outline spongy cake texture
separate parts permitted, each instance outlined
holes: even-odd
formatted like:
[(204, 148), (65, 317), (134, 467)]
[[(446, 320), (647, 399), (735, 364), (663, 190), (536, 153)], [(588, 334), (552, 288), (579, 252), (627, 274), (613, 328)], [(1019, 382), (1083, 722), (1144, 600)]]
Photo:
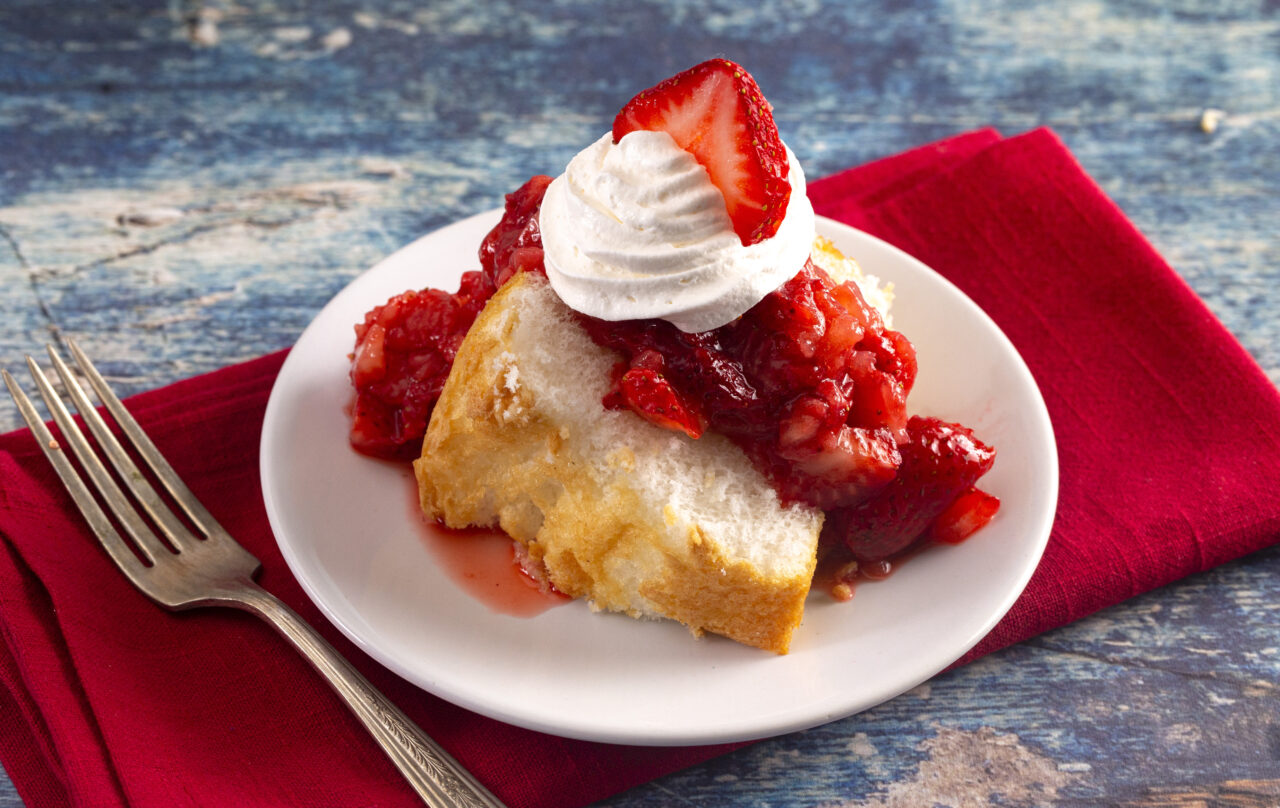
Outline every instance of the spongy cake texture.
[(822, 512), (804, 505), (783, 505), (767, 481), (732, 442), (710, 432), (697, 440), (650, 424), (629, 411), (607, 410), (601, 405), (617, 355), (594, 344), (542, 277), (522, 273), (506, 284), (487, 305), (462, 344), (431, 421), (415, 471), (424, 512), (451, 527), (497, 526), (523, 545), (559, 591), (588, 600), (594, 608), (678, 620), (696, 633), (718, 633), (746, 644), (784, 653), (801, 619), (814, 568)]

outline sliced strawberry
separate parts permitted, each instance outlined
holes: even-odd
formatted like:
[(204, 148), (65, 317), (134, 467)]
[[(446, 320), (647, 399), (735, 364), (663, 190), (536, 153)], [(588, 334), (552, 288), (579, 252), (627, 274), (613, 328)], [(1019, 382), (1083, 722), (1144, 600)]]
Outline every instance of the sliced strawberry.
[(1000, 503), (998, 498), (979, 489), (971, 487), (957, 497), (936, 519), (930, 529), (931, 538), (939, 542), (955, 544), (962, 542), (975, 532), (989, 523), (999, 509)]
[[(819, 429), (814, 437), (798, 445), (778, 447), (778, 456), (790, 462), (790, 466), (773, 482), (785, 499), (801, 500), (827, 511), (843, 503), (861, 500), (892, 481), (901, 461), (899, 452), (892, 435), (886, 429), (869, 429), (842, 425), (837, 427)], [(791, 420), (783, 423), (784, 428), (807, 429), (807, 425)]]
[(635, 130), (665, 131), (706, 169), (713, 184), (722, 192), (733, 227), (744, 246), (756, 243), (774, 235), (784, 217), (791, 190), (786, 152), (779, 137), (769, 104), (765, 101), (756, 82), (740, 65), (725, 59), (710, 59), (638, 94), (625, 105), (615, 119), (612, 129), (614, 142)]
[(889, 429), (896, 437), (901, 434), (907, 422), (905, 403), (906, 396), (901, 387), (892, 377), (882, 371), (869, 370), (854, 388), (849, 418), (851, 422)]
[(705, 421), (684, 402), (677, 392), (665, 378), (655, 370), (643, 367), (633, 367), (624, 373), (618, 383), (618, 390), (626, 404), (641, 417), (661, 427), (683, 432), (692, 438), (699, 438), (705, 429)]
[[(977, 439), (968, 428), (936, 419), (913, 416), (907, 423), (908, 441), (898, 447), (902, 457), (902, 463), (895, 478), (870, 499), (858, 505), (835, 511), (828, 530), (841, 537), (858, 561), (882, 560), (906, 549), (923, 536), (958, 496), (971, 489), (975, 481), (989, 470), (995, 460), (995, 451)], [(964, 529), (957, 517), (957, 528)]]

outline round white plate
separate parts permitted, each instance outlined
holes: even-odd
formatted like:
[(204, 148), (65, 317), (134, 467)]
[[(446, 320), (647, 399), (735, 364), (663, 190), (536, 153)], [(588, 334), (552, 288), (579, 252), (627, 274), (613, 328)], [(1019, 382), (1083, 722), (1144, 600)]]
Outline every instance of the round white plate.
[(993, 522), (962, 545), (930, 547), (885, 581), (861, 585), (849, 604), (815, 591), (787, 656), (778, 656), (715, 637), (694, 638), (680, 625), (594, 613), (577, 601), (528, 617), (502, 615), (462, 590), (440, 566), (415, 521), (413, 487), (406, 469), (359, 456), (347, 444), (348, 360), (355, 324), (368, 309), (409, 288), (456, 288), (460, 272), (477, 267), (477, 246), (500, 215), (495, 210), (456, 223), (410, 244), (360, 276), (331, 301), (304, 332), (279, 373), (266, 413), (261, 448), (261, 471), (267, 513), (286, 560), (306, 591), (334, 624), (370, 655), (407, 680), (449, 701), (506, 722), (562, 736), (629, 744), (686, 745), (758, 738), (813, 726), (858, 712), (908, 690), (946, 667), (981, 639), (1008, 610), (1030, 578), (1047, 541), (1056, 505), (1058, 478), (1056, 451), (1048, 414), (1031, 375), (1010, 342), (975, 304), (925, 265), (878, 239), (830, 220), (819, 219), (818, 230), (871, 273), (895, 284), (894, 324), (918, 347), (919, 373), (911, 411), (965, 422), (998, 450), (997, 462), (981, 485), (1002, 499), (1001, 511)]

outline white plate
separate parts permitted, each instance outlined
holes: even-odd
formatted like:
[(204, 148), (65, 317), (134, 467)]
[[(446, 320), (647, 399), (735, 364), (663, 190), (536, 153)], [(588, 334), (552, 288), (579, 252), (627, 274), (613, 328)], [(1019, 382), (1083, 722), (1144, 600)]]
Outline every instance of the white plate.
[(919, 684), (961, 656), (988, 632), (1019, 596), (1044, 551), (1056, 506), (1058, 471), (1050, 421), (1037, 387), (1014, 347), (976, 305), (926, 266), (886, 243), (833, 221), (819, 218), (818, 229), (870, 272), (896, 285), (895, 323), (918, 347), (919, 374), (911, 411), (963, 421), (998, 449), (998, 458), (982, 485), (1003, 500), (997, 519), (963, 545), (928, 548), (886, 581), (862, 585), (848, 604), (814, 593), (788, 656), (778, 656), (713, 637), (695, 639), (680, 625), (592, 613), (578, 601), (527, 618), (500, 614), (465, 592), (440, 567), (414, 520), (412, 485), (404, 469), (357, 455), (347, 444), (348, 360), (354, 325), (368, 309), (409, 288), (456, 288), (460, 271), (477, 267), (477, 246), (500, 213), (493, 211), (450, 225), (403, 248), (357, 278), (328, 304), (304, 332), (279, 373), (266, 413), (260, 455), (266, 510), (286, 560), (306, 591), (334, 624), (370, 655), (407, 680), (449, 701), (509, 723), (564, 736), (629, 744), (682, 745), (752, 739), (818, 725), (871, 707)]

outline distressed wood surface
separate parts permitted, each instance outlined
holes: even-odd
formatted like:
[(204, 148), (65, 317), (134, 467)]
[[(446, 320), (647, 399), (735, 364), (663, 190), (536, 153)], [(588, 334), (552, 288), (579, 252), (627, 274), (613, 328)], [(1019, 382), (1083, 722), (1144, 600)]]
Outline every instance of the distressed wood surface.
[[(11, 367), (58, 332), (77, 336), (123, 392), (136, 392), (289, 345), (327, 299), (361, 271), (421, 233), (492, 206), (531, 173), (553, 173), (608, 126), (617, 107), (637, 89), (712, 54), (746, 63), (776, 107), (780, 128), (812, 178), (973, 127), (993, 125), (1007, 133), (1052, 125), (1094, 177), (1276, 380), (1280, 382), (1280, 208), (1280, 7), (1272, 0), (1033, 3), (947, 0), (908, 2), (504, 2), (51, 2), (11, 0), (0, 6), (0, 365)], [(1272, 550), (1179, 583), (949, 673), (863, 715), (765, 742), (618, 796), (605, 804), (727, 806), (1278, 806), (1280, 790), (1280, 550)], [(0, 783), (0, 807), (20, 804), (8, 781)], [(0, 406), (0, 431), (17, 425), (12, 409)]]

